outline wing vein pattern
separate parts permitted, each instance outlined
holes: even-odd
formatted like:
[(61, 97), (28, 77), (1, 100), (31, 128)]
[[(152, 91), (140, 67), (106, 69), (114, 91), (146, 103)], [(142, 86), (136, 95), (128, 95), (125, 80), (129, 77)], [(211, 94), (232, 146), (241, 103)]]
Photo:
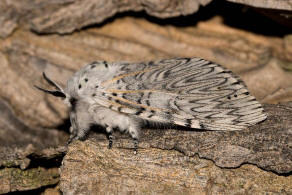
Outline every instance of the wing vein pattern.
[[(140, 118), (147, 120), (174, 124), (194, 128), (212, 130), (221, 130), (225, 131), (240, 130), (264, 120), (266, 116), (260, 103), (250, 94), (242, 80), (230, 71), (215, 63), (198, 58), (176, 58), (142, 63), (128, 63), (117, 66), (118, 74), (114, 75), (108, 80), (102, 81), (102, 86), (104, 90), (102, 94), (91, 98), (92, 101), (122, 113), (135, 115)], [(91, 93), (99, 91), (92, 86)]]

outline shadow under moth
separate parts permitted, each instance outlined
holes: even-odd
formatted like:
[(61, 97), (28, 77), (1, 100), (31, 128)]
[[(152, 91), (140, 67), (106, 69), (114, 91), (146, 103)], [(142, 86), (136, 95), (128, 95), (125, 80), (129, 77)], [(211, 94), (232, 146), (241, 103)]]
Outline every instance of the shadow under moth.
[(135, 63), (98, 61), (87, 65), (77, 72), (68, 80), (65, 90), (51, 80), (43, 73), (44, 78), (48, 83), (57, 89), (54, 91), (48, 90), (35, 86), (40, 90), (58, 97), (64, 98), (65, 103), (70, 107), (70, 119), (71, 123), (69, 144), (72, 140), (83, 139), (89, 131), (92, 124), (97, 124), (103, 126), (108, 134), (109, 142), (109, 148), (112, 148), (113, 130), (117, 128), (122, 132), (128, 132), (133, 139), (134, 145), (134, 152), (137, 153), (139, 133), (145, 121), (152, 123), (159, 123), (173, 126), (178, 125), (193, 129), (229, 131), (243, 130), (247, 127), (255, 124), (267, 118), (261, 105), (249, 92), (242, 80), (230, 71), (215, 63), (198, 58), (173, 58), (147, 62)]

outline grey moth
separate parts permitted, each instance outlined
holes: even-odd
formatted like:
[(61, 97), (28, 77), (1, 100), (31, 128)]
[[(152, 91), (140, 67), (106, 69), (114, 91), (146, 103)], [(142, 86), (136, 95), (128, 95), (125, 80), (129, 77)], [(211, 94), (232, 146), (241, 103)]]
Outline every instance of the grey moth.
[(136, 63), (99, 61), (88, 64), (78, 71), (68, 81), (65, 90), (50, 79), (43, 73), (44, 79), (57, 90), (51, 91), (35, 86), (41, 90), (52, 95), (63, 98), (65, 103), (69, 106), (71, 126), (69, 143), (74, 140), (83, 139), (89, 131), (91, 125), (97, 124), (103, 126), (108, 134), (110, 149), (112, 146), (113, 130), (118, 129), (122, 132), (128, 132), (133, 139), (135, 154), (138, 146), (139, 133), (145, 121), (149, 123), (159, 123), (172, 126), (183, 126), (193, 130), (198, 129), (207, 130), (230, 131), (242, 130), (267, 118), (261, 105), (249, 92), (242, 80), (230, 71), (215, 63), (198, 58), (175, 58)]

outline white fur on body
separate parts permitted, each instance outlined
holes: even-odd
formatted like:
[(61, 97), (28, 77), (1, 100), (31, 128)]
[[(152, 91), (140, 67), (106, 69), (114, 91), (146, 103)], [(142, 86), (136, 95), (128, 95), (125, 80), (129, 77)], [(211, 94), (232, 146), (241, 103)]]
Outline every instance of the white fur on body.
[(142, 124), (142, 120), (136, 117), (127, 114), (119, 113), (103, 106), (97, 104), (93, 105), (88, 104), (88, 102), (81, 101), (77, 101), (75, 105), (69, 106), (71, 107), (70, 116), (71, 123), (72, 125), (70, 129), (71, 137), (70, 135), (71, 140), (70, 141), (79, 139), (83, 139), (87, 134), (91, 126), (96, 124), (101, 126), (105, 128), (108, 134), (113, 134), (113, 129), (117, 129), (123, 133), (129, 133), (134, 140), (139, 140), (139, 132), (141, 128)]

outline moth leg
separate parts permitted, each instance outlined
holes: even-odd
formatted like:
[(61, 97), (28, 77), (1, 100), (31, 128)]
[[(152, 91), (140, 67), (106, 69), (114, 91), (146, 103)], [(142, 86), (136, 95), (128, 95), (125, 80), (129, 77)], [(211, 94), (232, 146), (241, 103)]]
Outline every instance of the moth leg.
[(77, 136), (72, 139), (74, 140), (84, 140), (86, 136), (87, 136), (89, 131), (90, 131), (90, 128), (88, 127), (86, 128), (82, 128), (78, 130), (77, 135)]
[(134, 154), (137, 154), (139, 139), (139, 133), (141, 128), (139, 124), (138, 123), (134, 121), (135, 122), (130, 123), (129, 130), (129, 132), (133, 140), (134, 148)]
[(67, 145), (69, 145), (74, 139), (77, 135), (77, 130), (75, 129), (71, 126), (69, 130), (70, 132), (70, 137), (68, 141), (67, 140)]
[(138, 146), (139, 142), (138, 139), (134, 138), (133, 137), (134, 149), (134, 154), (136, 155), (137, 154)]
[(107, 125), (106, 129), (108, 140), (109, 140), (108, 149), (111, 149), (112, 148), (113, 140), (113, 134), (112, 136), (113, 132), (113, 128), (108, 126)]

